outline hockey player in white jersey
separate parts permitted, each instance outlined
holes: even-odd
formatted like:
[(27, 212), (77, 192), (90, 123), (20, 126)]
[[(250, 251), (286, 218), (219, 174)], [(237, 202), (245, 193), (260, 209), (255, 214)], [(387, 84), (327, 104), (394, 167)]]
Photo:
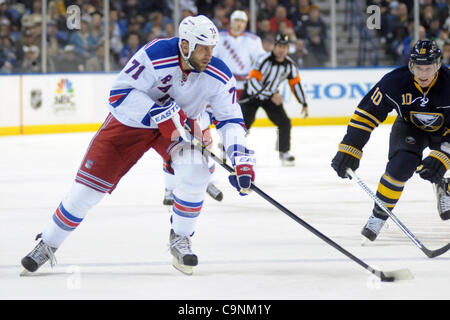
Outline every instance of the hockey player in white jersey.
[(241, 10), (235, 10), (230, 17), (230, 28), (227, 30), (221, 30), (219, 42), (214, 51), (214, 55), (225, 62), (232, 72), (236, 80), (237, 95), (239, 99), (244, 89), (244, 85), (254, 62), (256, 61), (259, 56), (265, 53), (260, 37), (246, 30), (248, 19), (247, 14)]
[(253, 168), (255, 161), (253, 152), (246, 147), (245, 134), (241, 110), (237, 103), (235, 81), (230, 71), (224, 62), (212, 56), (213, 49), (219, 38), (218, 31), (212, 22), (204, 16), (184, 18), (179, 27), (179, 38), (157, 39), (149, 43), (136, 52), (117, 77), (110, 92), (109, 105), (110, 112), (102, 126), (94, 136), (76, 175), (75, 181), (37, 239), (41, 239), (35, 248), (22, 259), (22, 265), (29, 272), (34, 272), (49, 259), (53, 264), (55, 252), (69, 235), (82, 222), (88, 211), (102, 200), (106, 193), (112, 193), (120, 180), (147, 150), (153, 148), (166, 160), (170, 158), (177, 182), (174, 193), (169, 241), (174, 267), (187, 274), (191, 274), (199, 259), (191, 250), (191, 237), (195, 230), (195, 224), (202, 208), (209, 176), (208, 166), (200, 150), (190, 147), (189, 136), (183, 127), (190, 128), (190, 133), (205, 145), (209, 144), (208, 137), (204, 137), (195, 119), (204, 111), (206, 104), (211, 104), (216, 125), (235, 170), (229, 178), (231, 184), (243, 195), (247, 195), (255, 176)]

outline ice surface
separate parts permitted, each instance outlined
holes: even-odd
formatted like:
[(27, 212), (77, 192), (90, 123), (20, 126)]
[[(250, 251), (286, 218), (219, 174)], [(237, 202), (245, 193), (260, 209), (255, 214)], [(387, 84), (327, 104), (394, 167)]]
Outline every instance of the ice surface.
[[(450, 299), (450, 253), (429, 260), (391, 221), (374, 243), (362, 247), (360, 231), (371, 212), (372, 201), (353, 181), (338, 178), (329, 165), (346, 126), (311, 127), (294, 127), (292, 131), (292, 152), (297, 158), (296, 167), (281, 167), (275, 147), (276, 128), (252, 128), (247, 141), (257, 154), (256, 185), (297, 215), (371, 266), (386, 271), (409, 268), (415, 276), (413, 280), (390, 283), (382, 283), (364, 269), (318, 238), (256, 194), (241, 198), (228, 183), (226, 170), (217, 165), (215, 177), (216, 183), (224, 192), (224, 199), (220, 204), (207, 196), (193, 241), (193, 247), (200, 260), (193, 276), (183, 275), (171, 266), (171, 257), (167, 247), (170, 226), (168, 209), (162, 205), (163, 187), (161, 159), (154, 151), (148, 152), (122, 180), (116, 190), (93, 209), (57, 252), (58, 265), (52, 269), (47, 264), (30, 277), (20, 277), (20, 259), (35, 246), (34, 238), (43, 228), (71, 184), (87, 146), (94, 133), (0, 137), (0, 299), (285, 299)], [(395, 211), (396, 216), (429, 248), (434, 249), (450, 242), (450, 222), (439, 220), (432, 185), (415, 175), (407, 184)], [(379, 178), (385, 169), (390, 125), (382, 125), (374, 131), (364, 153), (358, 174), (372, 190), (376, 190)]]

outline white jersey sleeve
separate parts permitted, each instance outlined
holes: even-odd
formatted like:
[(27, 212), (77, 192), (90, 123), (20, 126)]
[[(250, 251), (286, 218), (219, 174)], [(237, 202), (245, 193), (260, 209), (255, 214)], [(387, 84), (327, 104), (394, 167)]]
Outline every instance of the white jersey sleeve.
[(217, 88), (216, 93), (211, 96), (209, 103), (210, 104), (214, 123), (222, 140), (222, 142), (231, 160), (233, 161), (233, 157), (232, 150), (240, 149), (246, 147), (246, 141), (245, 137), (246, 129), (245, 124), (240, 106), (237, 101), (236, 90), (236, 82), (230, 71), (223, 61), (214, 57), (210, 65), (218, 72), (228, 77), (228, 81), (221, 83), (217, 83)]
[(146, 115), (155, 102), (148, 93), (155, 82), (158, 80), (153, 66), (148, 56), (143, 47), (135, 53), (118, 75), (113, 84), (110, 92), (109, 103), (109, 107), (110, 111), (116, 119), (125, 124), (135, 127), (143, 127), (141, 121)]

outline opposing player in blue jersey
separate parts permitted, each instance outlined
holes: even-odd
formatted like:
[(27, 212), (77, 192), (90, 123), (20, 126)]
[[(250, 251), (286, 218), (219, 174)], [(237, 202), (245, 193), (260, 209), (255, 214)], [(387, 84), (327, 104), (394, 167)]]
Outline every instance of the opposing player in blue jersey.
[[(368, 141), (373, 130), (386, 119), (389, 112), (395, 109), (398, 115), (393, 125), (390, 137), (388, 160), (385, 172), (380, 179), (376, 195), (390, 210), (394, 208), (400, 197), (406, 183), (416, 171), (424, 179), (433, 183), (437, 187), (438, 208), (440, 216), (444, 221), (450, 218), (450, 199), (447, 180), (443, 176), (450, 167), (450, 72), (448, 68), (441, 65), (441, 51), (434, 41), (426, 40), (419, 40), (412, 49), (408, 66), (400, 67), (385, 75), (368, 93), (359, 104), (354, 113), (347, 128), (347, 132), (339, 146), (338, 151), (332, 162), (332, 166), (340, 177), (347, 178), (346, 169), (356, 170), (359, 166), (363, 147)], [(376, 203), (371, 216), (362, 231), (363, 235), (371, 241), (375, 240), (388, 217)], [(432, 151), (422, 160), (423, 151), (427, 147)]]
[[(121, 179), (146, 151), (153, 148), (166, 160), (170, 159), (177, 182), (173, 193), (174, 197), (169, 238), (173, 264), (177, 269), (191, 275), (199, 259), (191, 250), (191, 237), (195, 230), (195, 223), (201, 211), (210, 175), (205, 157), (200, 150), (191, 147), (190, 137), (194, 137), (205, 145), (210, 143), (208, 136), (204, 136), (196, 120), (209, 104), (219, 132), (235, 171), (230, 177), (231, 184), (243, 195), (247, 193), (255, 176), (253, 168), (255, 161), (253, 152), (246, 147), (245, 134), (246, 130), (236, 96), (235, 80), (227, 66), (219, 59), (212, 56), (213, 49), (217, 42), (219, 34), (214, 24), (204, 16), (184, 18), (179, 27), (179, 38), (157, 39), (142, 47), (129, 61), (113, 83), (109, 100), (110, 114), (92, 140), (79, 169), (74, 183), (39, 236), (41, 240), (33, 250), (21, 260), (26, 271), (33, 272), (48, 260), (54, 261), (54, 253), (71, 233), (82, 221), (88, 211), (107, 194), (113, 191)], [(186, 134), (185, 128), (189, 128), (190, 134)]]

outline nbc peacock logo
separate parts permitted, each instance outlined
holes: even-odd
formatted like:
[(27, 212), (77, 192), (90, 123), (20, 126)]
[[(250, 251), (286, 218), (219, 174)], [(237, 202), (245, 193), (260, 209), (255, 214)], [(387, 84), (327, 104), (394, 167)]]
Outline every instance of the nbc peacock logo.
[(70, 79), (62, 79), (58, 82), (56, 91), (58, 94), (62, 94), (63, 92), (72, 93), (74, 92), (73, 86), (71, 81), (68, 80)]
[(62, 114), (71, 113), (75, 112), (76, 106), (74, 100), (75, 93), (74, 89), (73, 84), (69, 79), (65, 78), (66, 79), (60, 79), (56, 86), (56, 93), (54, 97), (54, 102), (52, 107), (53, 107), (55, 114)]

